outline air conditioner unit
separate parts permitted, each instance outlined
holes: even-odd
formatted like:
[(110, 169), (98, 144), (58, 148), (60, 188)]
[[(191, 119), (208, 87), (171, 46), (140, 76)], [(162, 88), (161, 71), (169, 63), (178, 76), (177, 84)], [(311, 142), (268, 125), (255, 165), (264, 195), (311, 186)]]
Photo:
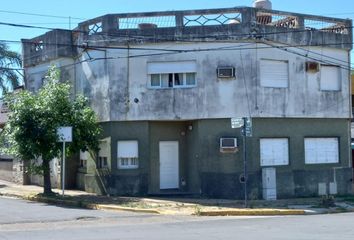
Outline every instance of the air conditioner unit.
[(312, 62), (308, 61), (307, 63), (306, 61), (306, 71), (309, 72), (319, 72), (320, 66), (318, 62)]
[(220, 149), (223, 150), (232, 150), (237, 148), (237, 138), (220, 138)]
[(218, 67), (217, 70), (217, 74), (218, 78), (231, 78), (235, 77), (235, 68), (233, 67)]

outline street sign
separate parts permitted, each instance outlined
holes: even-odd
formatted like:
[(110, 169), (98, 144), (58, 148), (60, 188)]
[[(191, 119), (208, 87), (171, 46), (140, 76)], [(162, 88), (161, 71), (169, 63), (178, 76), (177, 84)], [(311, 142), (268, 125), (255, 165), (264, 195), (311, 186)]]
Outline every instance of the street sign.
[(69, 127), (60, 127), (57, 129), (58, 141), (63, 143), (63, 150), (62, 155), (63, 155), (61, 167), (62, 168), (61, 172), (62, 174), (61, 179), (62, 177), (62, 194), (64, 197), (65, 185), (65, 143), (68, 142), (72, 142), (72, 128), (71, 126)]
[(58, 142), (72, 142), (72, 127), (59, 127), (57, 130), (58, 140), (59, 138)]
[(252, 128), (252, 122), (251, 118), (246, 118), (245, 125), (246, 123), (245, 128), (245, 135), (248, 137), (252, 137), (253, 133)]
[(231, 128), (235, 129), (236, 128), (240, 128), (244, 126), (244, 122), (243, 118), (231, 118)]

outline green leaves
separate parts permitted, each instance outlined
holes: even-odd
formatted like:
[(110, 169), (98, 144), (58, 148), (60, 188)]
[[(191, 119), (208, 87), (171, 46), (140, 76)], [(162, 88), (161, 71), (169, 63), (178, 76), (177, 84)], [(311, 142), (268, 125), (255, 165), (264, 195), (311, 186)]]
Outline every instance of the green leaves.
[(0, 43), (0, 92), (4, 93), (8, 92), (9, 89), (18, 87), (20, 85), (19, 76), (18, 74), (15, 70), (11, 69), (15, 67), (21, 66), (21, 59), (19, 54), (10, 50), (6, 44), (2, 43)]
[(73, 142), (67, 144), (67, 156), (82, 150), (92, 149), (97, 152), (99, 144), (98, 140), (101, 130), (97, 122), (96, 116), (93, 110), (89, 107), (86, 99), (82, 96), (76, 96), (73, 101), (70, 92), (71, 86), (66, 83), (59, 83), (60, 75), (59, 70), (52, 66), (49, 70), (44, 85), (36, 94), (25, 90), (6, 97), (6, 101), (8, 102), (10, 111), (9, 120), (2, 134), (6, 142), (8, 153), (14, 154), (21, 159), (26, 160), (32, 160), (42, 157), (43, 161), (49, 161), (54, 158), (60, 156), (62, 144), (57, 142), (57, 128), (61, 126), (73, 126)]

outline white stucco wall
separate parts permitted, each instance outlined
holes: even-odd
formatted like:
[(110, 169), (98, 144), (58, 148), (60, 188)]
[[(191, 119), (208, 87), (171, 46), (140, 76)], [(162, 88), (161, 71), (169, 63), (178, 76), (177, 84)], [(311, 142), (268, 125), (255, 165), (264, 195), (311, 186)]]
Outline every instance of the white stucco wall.
[[(338, 118), (350, 118), (350, 86), (348, 64), (349, 59), (347, 50), (313, 47), (302, 49), (296, 48), (278, 49), (266, 44), (257, 44), (250, 42), (242, 43), (188, 43), (150, 44), (131, 46), (129, 50), (123, 49), (106, 49), (102, 51), (88, 50), (88, 54), (84, 53), (78, 61), (95, 59), (75, 65), (75, 87), (77, 92), (81, 92), (88, 96), (101, 121), (138, 120), (171, 120), (238, 117), (250, 115), (254, 117)], [(192, 88), (172, 89), (152, 89), (148, 88), (149, 77), (147, 73), (147, 63), (157, 61), (190, 61), (195, 60), (197, 64), (197, 86)], [(265, 88), (260, 86), (259, 63), (261, 59), (285, 60), (289, 62), (289, 88)], [(315, 60), (327, 64), (340, 65), (341, 85), (341, 91), (320, 91), (320, 73), (309, 73), (305, 71), (305, 62)], [(217, 66), (233, 66), (236, 70), (236, 79), (218, 79), (216, 73)], [(193, 49), (206, 50), (183, 53), (174, 53), (157, 50), (135, 50), (136, 47), (144, 48), (189, 50)], [(35, 75), (37, 66), (30, 71), (26, 71), (26, 75)], [(136, 97), (138, 103), (133, 102)]]

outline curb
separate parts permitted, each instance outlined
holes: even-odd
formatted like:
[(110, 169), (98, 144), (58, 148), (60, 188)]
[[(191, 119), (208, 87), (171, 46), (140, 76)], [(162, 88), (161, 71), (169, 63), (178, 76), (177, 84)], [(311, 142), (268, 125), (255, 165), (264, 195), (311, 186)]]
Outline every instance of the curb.
[[(0, 193), (0, 196), (4, 196), (18, 198), (26, 200), (39, 202), (57, 205), (63, 205), (71, 207), (77, 207), (81, 208), (102, 210), (125, 211), (140, 213), (158, 214), (165, 215), (174, 215), (174, 213), (172, 212), (158, 210), (153, 208), (149, 209), (136, 208), (119, 206), (118, 205), (100, 204), (89, 203), (84, 201), (78, 201), (66, 199), (58, 199), (49, 197), (39, 196), (35, 194), (29, 195), (24, 195), (13, 193)], [(191, 215), (202, 216), (270, 216), (301, 215), (311, 215), (319, 213), (307, 212), (306, 210), (298, 209), (230, 209), (224, 210), (215, 210), (205, 211), (201, 210), (196, 213)], [(337, 213), (328, 211), (322, 214), (331, 213)], [(349, 212), (353, 212), (353, 210)]]
[(67, 206), (76, 207), (84, 207), (84, 205), (82, 202), (70, 200), (60, 199), (55, 199), (50, 197), (36, 196), (31, 195), (29, 196), (22, 196), (20, 197), (26, 200), (33, 201), (34, 201), (51, 204), (63, 205)]
[(137, 208), (125, 207), (114, 205), (95, 204), (88, 204), (87, 203), (86, 208), (92, 209), (103, 210), (111, 210), (122, 211), (126, 211), (140, 213), (147, 213), (158, 214), (162, 214), (159, 210), (155, 209), (145, 209)]
[(49, 197), (38, 196), (34, 195), (24, 195), (14, 194), (0, 193), (0, 196), (14, 197), (30, 201), (34, 201), (38, 202), (51, 204), (62, 205), (73, 207), (77, 207), (89, 209), (102, 210), (128, 211), (133, 212), (140, 213), (161, 214), (162, 214), (159, 210), (155, 209), (144, 209), (125, 207), (115, 205), (95, 204), (94, 204), (78, 201), (62, 199), (57, 199)]
[(278, 216), (289, 215), (305, 215), (307, 211), (303, 210), (277, 209), (238, 209), (236, 210), (221, 210), (205, 211), (201, 211), (196, 214), (196, 215), (203, 216), (273, 216), (280, 215)]

